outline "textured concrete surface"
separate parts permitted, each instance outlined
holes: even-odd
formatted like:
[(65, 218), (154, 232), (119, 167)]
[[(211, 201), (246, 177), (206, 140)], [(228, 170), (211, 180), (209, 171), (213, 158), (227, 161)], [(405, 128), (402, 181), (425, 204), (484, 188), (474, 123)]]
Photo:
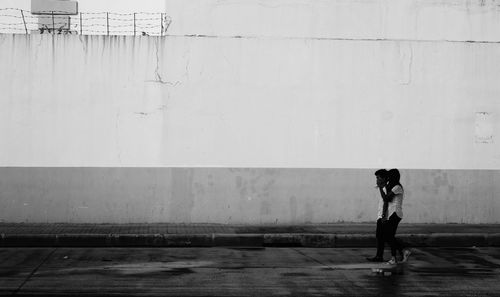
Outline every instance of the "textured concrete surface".
[[(0, 221), (15, 223), (27, 222), (32, 223), (164, 223), (277, 224), (334, 223), (370, 222), (375, 220), (380, 196), (374, 185), (374, 169), (276, 168), (152, 168), (145, 167), (131, 168), (99, 168), (47, 167), (43, 168), (23, 167), (0, 167)], [(500, 223), (500, 200), (497, 195), (500, 191), (500, 170), (431, 170), (405, 169), (401, 171), (405, 191), (403, 223)]]
[(366, 262), (364, 258), (373, 254), (375, 249), (319, 249), (297, 248), (195, 248), (185, 249), (160, 248), (0, 248), (0, 295), (30, 296), (36, 295), (135, 296), (436, 296), (497, 296), (500, 289), (500, 248), (414, 248), (412, 255), (402, 274), (384, 275), (373, 274), (371, 269), (375, 264)]
[[(227, 234), (295, 234), (299, 233), (314, 234), (370, 234), (374, 232), (375, 222), (371, 223), (346, 223), (324, 224), (260, 224), (256, 225), (238, 224), (178, 224), (170, 223), (126, 224), (87, 224), (65, 223), (0, 223), (0, 234), (210, 234), (214, 233)], [(463, 233), (500, 233), (500, 224), (410, 224), (402, 222), (398, 227), (398, 233), (405, 234)]]
[[(0, 227), (0, 246), (39, 247), (124, 247), (138, 246), (143, 247), (216, 247), (220, 246), (259, 247), (337, 247), (371, 247), (375, 245), (375, 224), (265, 225), (172, 224), (8, 224), (2, 223)], [(396, 235), (410, 246), (419, 247), (433, 246), (444, 247), (500, 246), (500, 225), (434, 224), (401, 224)]]

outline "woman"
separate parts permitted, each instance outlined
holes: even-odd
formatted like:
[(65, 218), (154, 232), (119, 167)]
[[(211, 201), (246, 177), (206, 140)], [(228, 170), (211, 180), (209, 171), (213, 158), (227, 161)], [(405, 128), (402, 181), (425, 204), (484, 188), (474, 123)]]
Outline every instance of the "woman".
[(384, 201), (388, 203), (387, 208), (387, 216), (385, 216), (386, 220), (384, 223), (383, 231), (384, 235), (383, 234), (384, 241), (390, 245), (391, 249), (391, 260), (386, 264), (397, 264), (396, 255), (398, 251), (404, 263), (408, 258), (411, 253), (409, 249), (404, 249), (402, 244), (395, 236), (399, 222), (403, 219), (403, 214), (402, 207), (404, 195), (404, 189), (400, 182), (400, 172), (396, 169), (392, 169), (388, 171), (387, 179), (388, 179), (385, 193), (380, 187), (380, 193)]

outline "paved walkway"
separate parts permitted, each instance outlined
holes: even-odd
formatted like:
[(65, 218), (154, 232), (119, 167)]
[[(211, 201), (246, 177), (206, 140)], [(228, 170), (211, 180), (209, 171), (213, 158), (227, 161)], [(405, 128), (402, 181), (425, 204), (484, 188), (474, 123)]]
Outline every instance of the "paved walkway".
[[(375, 241), (374, 235), (375, 223), (282, 225), (237, 225), (215, 224), (169, 224), (163, 223), (141, 224), (78, 224), (60, 223), (56, 224), (48, 223), (44, 224), (26, 223), (0, 223), (0, 246), (140, 246), (248, 246), (293, 246), (316, 247), (356, 247), (373, 246)], [(413, 246), (500, 246), (500, 224), (401, 224), (398, 230), (398, 237)]]
[[(372, 234), (375, 229), (375, 223), (351, 223), (287, 225), (269, 225), (265, 224), (261, 225), (215, 224), (173, 224), (167, 223), (121, 224), (86, 224), (64, 223), (0, 223), (0, 234), (210, 234), (214, 233), (229, 234), (276, 234), (291, 233), (296, 234), (300, 233), (317, 234)], [(500, 224), (408, 224), (402, 223), (398, 229), (398, 233), (403, 234), (461, 233), (500, 233)]]

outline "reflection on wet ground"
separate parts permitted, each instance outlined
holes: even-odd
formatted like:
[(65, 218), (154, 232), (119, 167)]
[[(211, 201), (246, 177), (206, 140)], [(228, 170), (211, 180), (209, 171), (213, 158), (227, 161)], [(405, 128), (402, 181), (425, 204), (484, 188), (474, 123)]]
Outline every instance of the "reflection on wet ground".
[(500, 248), (415, 248), (409, 262), (401, 267), (401, 272), (388, 275), (373, 274), (372, 268), (386, 264), (365, 262), (364, 258), (373, 254), (374, 249), (366, 249), (248, 248), (72, 248), (45, 249), (39, 248), (11, 249), (0, 249), (0, 295), (24, 295), (49, 293), (67, 295), (101, 295), (202, 296), (441, 296), (495, 296), (500, 290)]

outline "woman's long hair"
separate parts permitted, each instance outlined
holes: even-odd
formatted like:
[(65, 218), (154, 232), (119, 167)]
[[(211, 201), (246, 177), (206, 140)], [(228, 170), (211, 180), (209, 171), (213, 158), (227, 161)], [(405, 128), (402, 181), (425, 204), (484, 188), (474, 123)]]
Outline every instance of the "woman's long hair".
[(400, 182), (400, 174), (399, 170), (394, 168), (388, 171), (388, 185), (389, 189), (391, 189), (395, 186), (397, 185), (401, 186), (402, 189), (403, 187)]

